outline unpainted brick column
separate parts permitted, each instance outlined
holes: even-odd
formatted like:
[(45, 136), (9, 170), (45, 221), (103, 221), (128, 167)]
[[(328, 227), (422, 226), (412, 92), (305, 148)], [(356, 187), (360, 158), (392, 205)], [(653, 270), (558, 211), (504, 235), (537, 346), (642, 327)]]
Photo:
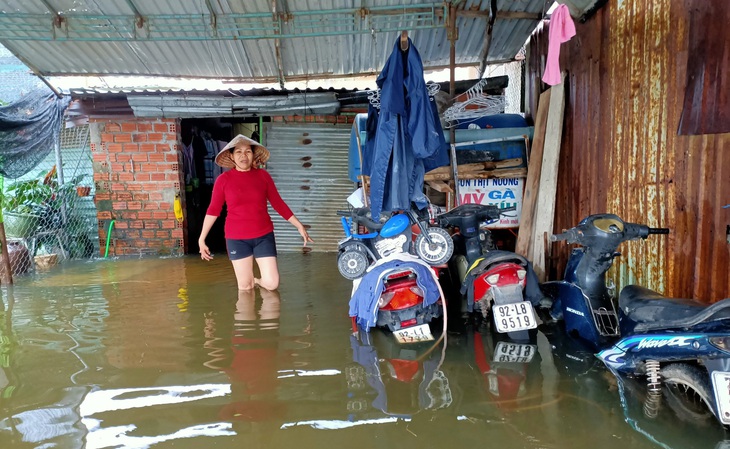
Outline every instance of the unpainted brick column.
[(184, 251), (186, 239), (186, 225), (177, 221), (174, 212), (175, 196), (183, 197), (181, 190), (183, 172), (180, 142), (180, 122), (174, 119), (130, 119), (104, 120), (92, 120), (90, 124), (90, 138), (96, 187), (95, 203), (98, 211), (100, 247), (103, 256), (105, 249), (110, 220), (114, 220), (110, 242), (109, 255), (159, 255), (178, 254)]

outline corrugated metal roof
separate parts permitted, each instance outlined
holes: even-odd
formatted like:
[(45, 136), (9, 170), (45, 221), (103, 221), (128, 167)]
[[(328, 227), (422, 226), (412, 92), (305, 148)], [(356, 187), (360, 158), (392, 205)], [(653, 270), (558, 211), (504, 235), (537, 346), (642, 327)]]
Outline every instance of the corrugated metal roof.
[[(426, 68), (447, 66), (449, 62), (449, 43), (447, 36), (448, 3), (431, 0), (312, 0), (305, 2), (276, 2), (276, 14), (272, 14), (272, 2), (268, 0), (221, 0), (214, 2), (195, 0), (159, 0), (154, 2), (102, 0), (0, 0), (0, 42), (41, 75), (140, 75), (229, 79), (256, 82), (309, 79), (375, 73), (381, 69), (400, 31), (406, 29), (420, 53)], [(499, 0), (488, 61), (499, 61), (513, 58), (524, 43), (552, 0)], [(469, 0), (458, 3), (456, 24), (459, 38), (456, 44), (456, 65), (479, 65), (484, 43), (490, 0)], [(54, 16), (44, 3), (60, 13), (54, 25)]]

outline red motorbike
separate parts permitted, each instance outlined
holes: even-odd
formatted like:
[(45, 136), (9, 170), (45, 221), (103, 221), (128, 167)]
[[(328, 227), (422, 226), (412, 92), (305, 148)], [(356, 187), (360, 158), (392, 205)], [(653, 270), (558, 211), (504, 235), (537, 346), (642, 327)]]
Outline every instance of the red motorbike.
[(359, 325), (366, 330), (372, 327), (388, 327), (400, 342), (407, 343), (434, 339), (428, 323), (442, 314), (442, 290), (438, 282), (453, 252), (453, 242), (449, 234), (443, 228), (427, 226), (426, 219), (418, 216), (416, 212), (411, 210), (396, 214), (385, 214), (377, 219), (373, 219), (368, 208), (357, 208), (350, 211), (339, 211), (346, 237), (339, 242), (338, 267), (343, 277), (353, 280), (353, 295), (350, 301), (350, 315), (353, 320), (353, 330)]
[[(455, 278), (459, 280), (461, 293), (466, 300), (466, 311), (480, 310), (485, 319), (491, 315), (495, 330), (500, 333), (507, 333), (510, 338), (518, 340), (528, 340), (528, 331), (537, 327), (533, 303), (537, 303), (542, 295), (537, 293), (538, 299), (525, 300), (525, 291), (528, 281), (532, 277), (530, 264), (525, 258), (515, 253), (496, 249), (492, 241), (488, 224), (498, 220), (502, 214), (516, 209), (508, 208), (501, 209), (497, 206), (473, 204), (464, 204), (436, 217), (436, 222), (442, 227), (453, 229), (453, 237), (455, 244), (454, 254), (450, 266)], [(534, 278), (534, 291), (539, 292), (536, 278)]]

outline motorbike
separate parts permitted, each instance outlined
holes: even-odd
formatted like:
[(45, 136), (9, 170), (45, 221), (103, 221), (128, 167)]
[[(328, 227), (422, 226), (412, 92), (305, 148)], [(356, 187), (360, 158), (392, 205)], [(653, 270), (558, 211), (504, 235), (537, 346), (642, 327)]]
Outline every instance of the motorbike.
[(423, 342), (406, 346), (400, 345), (381, 331), (366, 332), (361, 331), (350, 336), (353, 362), (345, 368), (348, 393), (348, 412), (352, 421), (376, 418), (383, 413), (390, 416), (409, 418), (423, 410), (434, 410), (447, 407), (453, 402), (449, 381), (441, 367), (443, 363), (444, 352), (436, 348), (439, 344), (432, 342)]
[(504, 410), (512, 410), (523, 404), (523, 399), (527, 396), (528, 384), (528, 379), (531, 375), (530, 370), (540, 363), (532, 364), (533, 360), (539, 360), (537, 346), (534, 341), (526, 342), (515, 342), (501, 334), (481, 333), (476, 330), (470, 335), (473, 339), (473, 347), (475, 363), (484, 380), (486, 388), (492, 401)]
[[(350, 211), (339, 211), (345, 236), (338, 244), (338, 268), (342, 276), (353, 281), (353, 295), (350, 302), (350, 314), (353, 319), (353, 330), (356, 330), (358, 317), (366, 330), (373, 325), (390, 329), (400, 342), (408, 343), (434, 339), (428, 324), (434, 319), (441, 316), (443, 295), (439, 282), (445, 267), (453, 252), (453, 242), (449, 234), (442, 228), (430, 226), (411, 209), (401, 214), (382, 214), (377, 221), (371, 218), (369, 208), (355, 208)], [(376, 309), (374, 323), (367, 317)], [(367, 289), (360, 289), (360, 285), (367, 285)]]
[(513, 339), (525, 340), (529, 338), (528, 330), (538, 327), (533, 306), (533, 302), (525, 300), (525, 290), (528, 280), (533, 280), (534, 290), (539, 291), (536, 278), (527, 275), (532, 272), (529, 262), (522, 256), (509, 251), (498, 250), (492, 240), (490, 230), (483, 224), (498, 220), (503, 213), (515, 210), (515, 208), (500, 208), (494, 205), (464, 204), (436, 217), (436, 222), (443, 227), (459, 229), (452, 235), (455, 242), (454, 258), (451, 265), (461, 285), (460, 291), (466, 298), (466, 311), (480, 310), (485, 319), (490, 315), (498, 333), (506, 333)]
[[(370, 208), (354, 208), (350, 211), (336, 211), (341, 217), (345, 238), (338, 243), (338, 268), (342, 276), (350, 280), (362, 277), (369, 266), (376, 260), (398, 252), (407, 252), (414, 253), (429, 264), (434, 266), (446, 263), (453, 253), (453, 244), (449, 234), (443, 229), (426, 225), (424, 219), (419, 218), (415, 211), (408, 210), (401, 214), (382, 214), (377, 221), (370, 217)], [(369, 232), (358, 233), (362, 226)], [(415, 225), (418, 230), (417, 234), (412, 231)]]
[(620, 254), (617, 250), (622, 242), (670, 232), (667, 228), (652, 228), (642, 224), (629, 223), (612, 214), (599, 214), (587, 217), (575, 227), (551, 237), (552, 241), (565, 241), (582, 245), (573, 250), (567, 264), (564, 281), (547, 282), (542, 289), (555, 300), (550, 313), (552, 318), (563, 319), (567, 334), (578, 337), (598, 352), (597, 357), (617, 376), (631, 376), (645, 379), (649, 396), (655, 400), (662, 396), (682, 401), (690, 407), (701, 405), (725, 425), (730, 425), (730, 299), (725, 299), (708, 306), (691, 299), (669, 298), (642, 286), (630, 285), (623, 288), (618, 298), (618, 311), (615, 306), (614, 289), (606, 285), (605, 273)]

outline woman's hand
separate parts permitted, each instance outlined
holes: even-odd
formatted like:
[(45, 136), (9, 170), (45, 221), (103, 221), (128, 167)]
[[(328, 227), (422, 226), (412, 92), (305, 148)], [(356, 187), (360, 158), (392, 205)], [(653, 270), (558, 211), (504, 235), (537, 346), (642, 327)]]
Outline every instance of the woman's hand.
[(301, 223), (295, 215), (292, 215), (287, 221), (294, 225), (302, 237), (304, 241), (303, 247), (307, 247), (306, 246), (308, 242), (314, 243), (314, 241), (310, 238), (306, 229), (306, 226)]
[(208, 261), (213, 259), (213, 257), (208, 247), (205, 243), (204, 241), (199, 241), (199, 245), (200, 249), (201, 259), (206, 260)]
[(314, 242), (308, 234), (307, 230), (306, 230), (305, 226), (302, 225), (297, 227), (298, 230), (304, 241), (303, 247), (307, 247), (306, 246), (308, 242), (314, 243)]

